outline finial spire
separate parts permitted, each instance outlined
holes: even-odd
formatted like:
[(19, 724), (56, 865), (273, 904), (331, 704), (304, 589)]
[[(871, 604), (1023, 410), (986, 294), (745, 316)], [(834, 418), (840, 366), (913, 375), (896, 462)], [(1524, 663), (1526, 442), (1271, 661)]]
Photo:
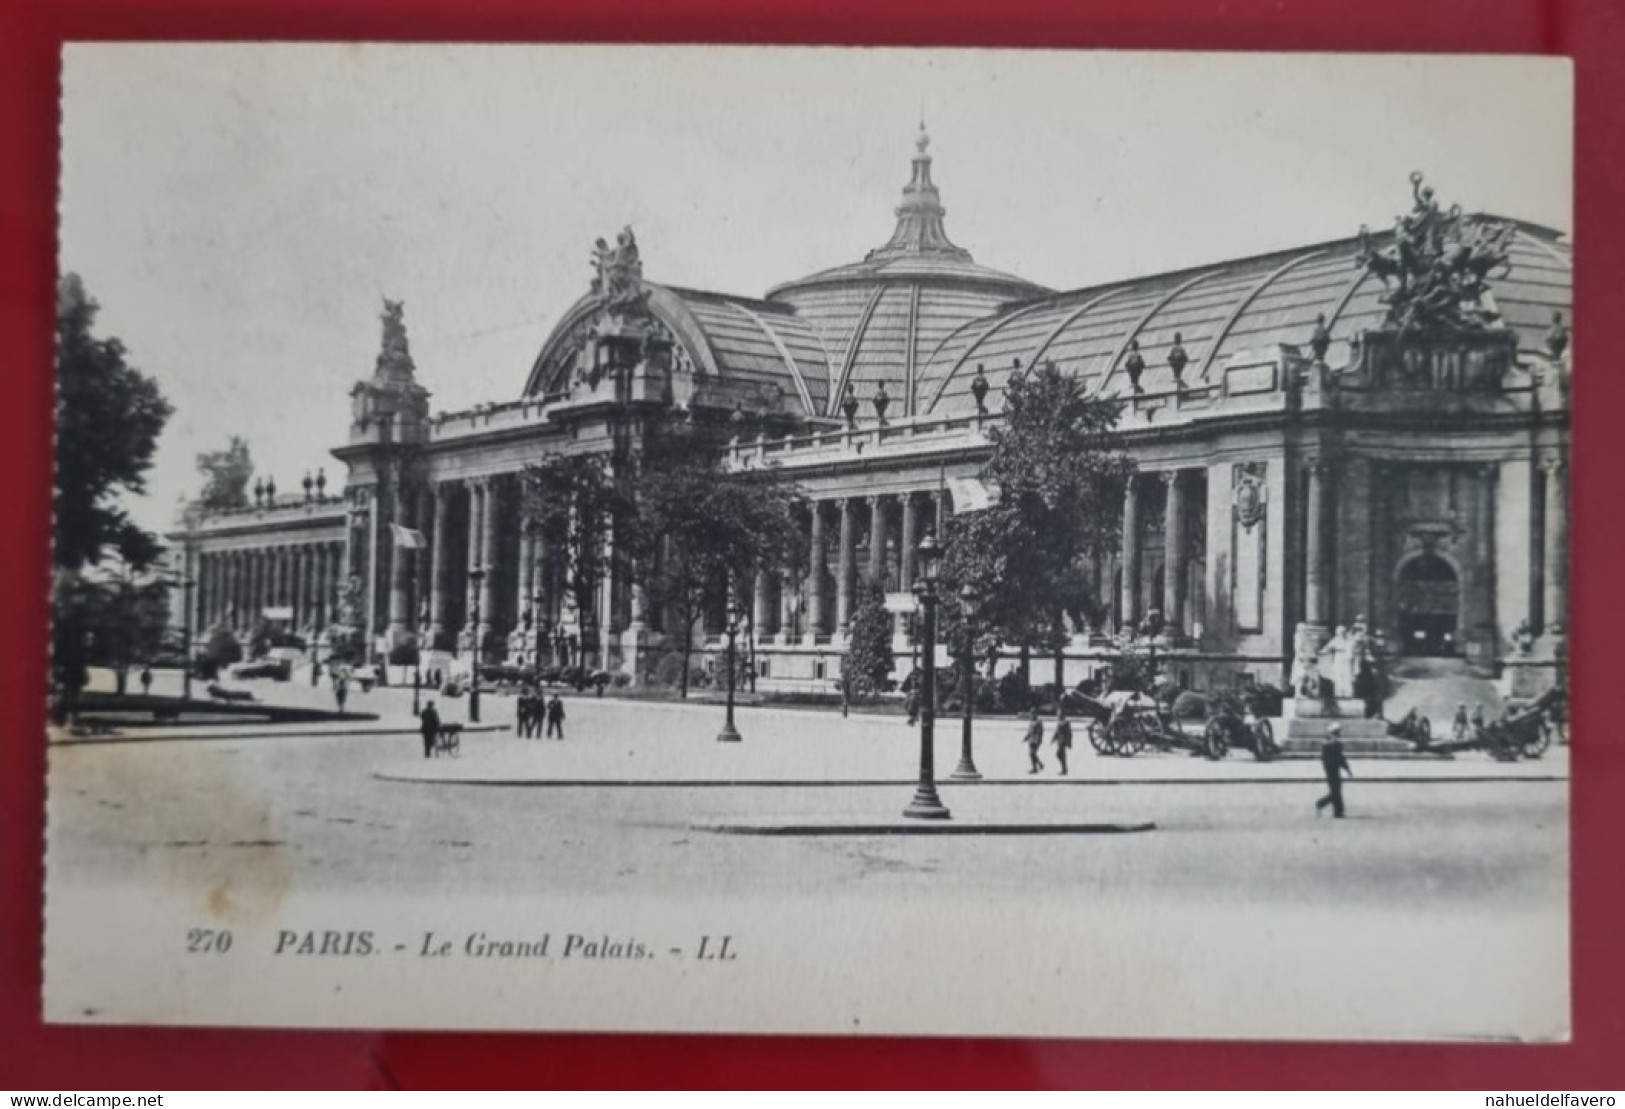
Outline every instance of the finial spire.
[(941, 203), (940, 194), (931, 178), (932, 157), (928, 152), (930, 137), (926, 129), (922, 107), (910, 182), (904, 187), (902, 201), (896, 210), (898, 221), (892, 237), (885, 245), (869, 253), (868, 259), (923, 253), (946, 255), (967, 261), (972, 260), (969, 252), (953, 244), (947, 237), (944, 226), (945, 209)]

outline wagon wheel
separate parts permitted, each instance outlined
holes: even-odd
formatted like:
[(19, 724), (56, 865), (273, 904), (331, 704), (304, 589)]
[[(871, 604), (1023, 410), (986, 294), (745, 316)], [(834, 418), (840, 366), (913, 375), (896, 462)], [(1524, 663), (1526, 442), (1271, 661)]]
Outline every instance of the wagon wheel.
[(1253, 726), (1254, 752), (1256, 758), (1261, 761), (1267, 761), (1279, 754), (1280, 750), (1276, 744), (1273, 734), (1273, 727), (1266, 718), (1259, 718)]
[(1115, 753), (1110, 742), (1107, 731), (1100, 720), (1089, 720), (1087, 727), (1087, 732), (1090, 743), (1097, 752), (1102, 755), (1109, 755)]
[(1531, 759), (1537, 759), (1541, 757), (1550, 745), (1551, 733), (1547, 726), (1545, 719), (1541, 717), (1533, 721), (1530, 737), (1522, 744), (1522, 753), (1524, 757)]
[(1226, 727), (1218, 718), (1209, 721), (1204, 730), (1204, 755), (1211, 760), (1222, 760), (1228, 753), (1229, 745)]
[(1108, 731), (1108, 741), (1112, 744), (1114, 754), (1130, 757), (1138, 753), (1141, 748), (1137, 725), (1128, 718), (1119, 717)]

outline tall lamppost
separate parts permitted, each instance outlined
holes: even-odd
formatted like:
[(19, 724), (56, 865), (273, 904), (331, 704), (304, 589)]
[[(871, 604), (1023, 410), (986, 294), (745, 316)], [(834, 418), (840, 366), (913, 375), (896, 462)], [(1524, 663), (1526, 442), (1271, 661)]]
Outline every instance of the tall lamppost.
[(480, 723), (479, 702), (479, 672), (481, 651), (480, 632), (480, 601), (481, 585), (487, 573), (483, 567), (477, 567), (469, 571), (468, 578), (473, 587), (473, 601), (471, 627), (471, 678), (469, 698), (469, 722)]
[(538, 590), (532, 599), (533, 624), (534, 632), (533, 682), (539, 686), (541, 681), (542, 655), (548, 644), (547, 622), (543, 614), (544, 594)]
[(190, 700), (193, 661), (192, 652), (193, 636), (191, 598), (195, 581), (190, 575), (183, 575), (178, 583), (183, 589), (183, 700)]
[(903, 813), (904, 817), (923, 819), (948, 819), (951, 813), (939, 800), (934, 779), (934, 724), (936, 701), (935, 660), (937, 577), (941, 548), (929, 530), (918, 545), (916, 552), (919, 578), (913, 586), (922, 608), (921, 654), (923, 665), (921, 672), (921, 691), (919, 779), (914, 797)]
[(974, 763), (973, 756), (974, 647), (975, 637), (973, 622), (979, 597), (974, 585), (967, 581), (959, 591), (959, 604), (962, 621), (962, 647), (960, 665), (960, 688), (962, 704), (961, 751), (959, 763), (950, 776), (957, 780), (980, 780), (981, 776)]
[(728, 679), (725, 724), (716, 739), (720, 742), (740, 742), (743, 738), (736, 727), (734, 717), (735, 703), (736, 642), (739, 629), (739, 614), (737, 604), (730, 595), (726, 614), (727, 662)]

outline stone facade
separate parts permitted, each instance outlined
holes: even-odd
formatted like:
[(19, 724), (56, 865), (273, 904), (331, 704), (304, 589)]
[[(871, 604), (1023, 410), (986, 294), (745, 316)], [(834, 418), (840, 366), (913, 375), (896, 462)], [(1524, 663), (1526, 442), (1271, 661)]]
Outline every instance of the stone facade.
[[(760, 300), (648, 283), (632, 232), (599, 247), (597, 276), (544, 344), (517, 400), (433, 415), (408, 349), (399, 304), (386, 304), (383, 351), (373, 377), (355, 386), (350, 439), (332, 453), (349, 468), (344, 495), (199, 519), (182, 535), (198, 583), (194, 624), (239, 626), (268, 604), (292, 605), (294, 626), (325, 622), (349, 594), (377, 651), (414, 643), (445, 658), (580, 661), (644, 676), (674, 629), (620, 566), (600, 586), (590, 621), (574, 608), (556, 559), (524, 514), (518, 479), (526, 464), (556, 453), (614, 455), (653, 417), (672, 410), (715, 430), (729, 467), (780, 467), (811, 500), (803, 526), (811, 570), (757, 581), (750, 618), (760, 679), (771, 684), (827, 688), (836, 673), (861, 574), (906, 592), (917, 540), (955, 510), (948, 489), (979, 471), (1010, 373), (1051, 361), (1124, 406), (1120, 428), (1140, 470), (1124, 497), (1122, 550), (1092, 568), (1106, 625), (1075, 628), (1066, 663), (1070, 683), (1111, 655), (1110, 638), (1156, 610), (1167, 620), (1162, 646), (1178, 680), (1195, 685), (1243, 672), (1281, 682), (1300, 638), (1364, 621), (1381, 652), (1455, 656), (1481, 675), (1513, 667), (1554, 678), (1567, 596), (1568, 312), (1573, 263), (1555, 231), (1504, 221), (1505, 264), (1489, 283), (1494, 310), (1486, 327), (1395, 330), (1385, 277), (1369, 264), (1370, 236), (1058, 294), (980, 265), (947, 239), (923, 135), (892, 239), (860, 262), (787, 283)], [(713, 613), (700, 630), (714, 648), (724, 621)]]

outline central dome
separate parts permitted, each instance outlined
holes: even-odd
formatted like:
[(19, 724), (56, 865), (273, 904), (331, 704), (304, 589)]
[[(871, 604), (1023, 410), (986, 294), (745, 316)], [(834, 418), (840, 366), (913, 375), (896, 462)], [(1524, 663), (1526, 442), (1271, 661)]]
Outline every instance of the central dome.
[(768, 293), (768, 300), (787, 305), (818, 334), (830, 356), (832, 380), (824, 415), (835, 415), (848, 387), (863, 401), (884, 384), (901, 415), (912, 415), (926, 407), (916, 393), (919, 374), (937, 348), (954, 332), (1011, 302), (1042, 296), (1049, 290), (1020, 278), (977, 264), (970, 253), (947, 238), (940, 194), (931, 177), (930, 140), (922, 122), (912, 163), (912, 174), (896, 212), (897, 222), (891, 238), (859, 261), (822, 271), (778, 286)]

